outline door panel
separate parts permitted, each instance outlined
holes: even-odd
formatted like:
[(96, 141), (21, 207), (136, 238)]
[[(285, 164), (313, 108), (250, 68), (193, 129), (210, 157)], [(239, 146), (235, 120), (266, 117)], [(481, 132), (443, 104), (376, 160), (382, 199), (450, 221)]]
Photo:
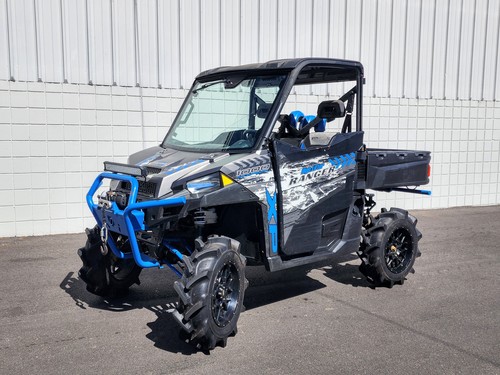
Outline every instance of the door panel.
[(327, 246), (341, 239), (347, 210), (352, 201), (356, 165), (355, 161), (356, 151), (360, 149), (363, 143), (363, 131), (335, 135), (329, 146), (312, 148), (305, 150), (277, 140), (274, 141), (273, 148), (277, 163), (280, 186), (278, 192), (279, 196), (278, 205), (280, 213), (280, 247), (284, 255), (290, 257), (314, 252), (320, 247)]

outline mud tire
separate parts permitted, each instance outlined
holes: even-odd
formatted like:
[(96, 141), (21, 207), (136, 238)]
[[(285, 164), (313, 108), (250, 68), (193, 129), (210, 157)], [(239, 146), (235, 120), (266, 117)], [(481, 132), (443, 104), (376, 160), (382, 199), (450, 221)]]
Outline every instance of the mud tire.
[(414, 273), (414, 262), (421, 254), (418, 247), (418, 241), (423, 237), (416, 227), (417, 219), (404, 210), (396, 208), (391, 208), (388, 212), (385, 208), (376, 218), (370, 228), (365, 231), (365, 239), (360, 248), (358, 254), (361, 258), (362, 262), (359, 268), (361, 273), (365, 275), (370, 282), (376, 286), (382, 286), (391, 287), (395, 284), (403, 284), (406, 277), (410, 272)]
[(86, 289), (91, 293), (104, 297), (123, 296), (133, 284), (140, 284), (139, 277), (142, 268), (136, 265), (134, 259), (119, 259), (109, 250), (105, 256), (101, 252), (102, 243), (99, 233), (99, 227), (97, 225), (92, 229), (86, 229), (87, 239), (85, 246), (76, 251), (84, 264), (79, 271), (79, 276), (86, 284)]
[(248, 283), (245, 277), (246, 258), (239, 251), (240, 245), (236, 240), (222, 236), (210, 236), (205, 243), (201, 243), (188, 260), (182, 278), (174, 283), (174, 288), (179, 296), (179, 302), (173, 315), (184, 331), (181, 336), (201, 350), (212, 350), (217, 346), (226, 347), (228, 336), (234, 336), (237, 331), (237, 322), (243, 307), (244, 293)]

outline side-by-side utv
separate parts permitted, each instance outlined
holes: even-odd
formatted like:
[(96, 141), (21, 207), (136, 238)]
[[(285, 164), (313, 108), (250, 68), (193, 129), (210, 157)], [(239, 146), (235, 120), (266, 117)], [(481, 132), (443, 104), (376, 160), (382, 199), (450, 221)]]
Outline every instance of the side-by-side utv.
[[(416, 228), (417, 220), (405, 210), (396, 208), (384, 209), (375, 218), (370, 213), (376, 203), (367, 191), (404, 191), (423, 194), (431, 194), (415, 187), (429, 183), (430, 151), (370, 149), (363, 143), (362, 110), (363, 66), (360, 62), (323, 58), (306, 58), (270, 61), (266, 63), (213, 69), (199, 74), (161, 145), (131, 155), (126, 163), (104, 162), (104, 172), (97, 176), (86, 197), (88, 205), (97, 223), (96, 227), (87, 231), (88, 241), (78, 252), (84, 264), (79, 273), (90, 292), (103, 296), (119, 294), (138, 281), (142, 268), (168, 267), (180, 277), (173, 286), (180, 299), (173, 315), (193, 343), (204, 349), (226, 344), (228, 337), (235, 334), (247, 284), (245, 273), (246, 264), (262, 264), (271, 272), (321, 261), (326, 262), (342, 254), (357, 253), (361, 259), (360, 271), (375, 285), (390, 286), (402, 284), (420, 254), (418, 244), (422, 234)], [(305, 107), (284, 113), (284, 107), (290, 93), (300, 86), (344, 82), (348, 90), (339, 99), (320, 102), (312, 115), (304, 114)], [(103, 180), (109, 180), (110, 188), (100, 192)]]

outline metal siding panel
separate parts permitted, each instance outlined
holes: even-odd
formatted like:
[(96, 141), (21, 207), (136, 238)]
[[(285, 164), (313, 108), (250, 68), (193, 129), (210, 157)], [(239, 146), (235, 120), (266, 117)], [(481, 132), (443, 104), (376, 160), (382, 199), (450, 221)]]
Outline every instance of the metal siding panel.
[(40, 63), (40, 77), (43, 82), (62, 82), (64, 78), (62, 66), (62, 35), (60, 0), (52, 0), (40, 1), (36, 1), (37, 19), (37, 29), (40, 55), (39, 59)]
[(221, 0), (221, 65), (225, 66), (228, 65), (237, 65), (241, 62), (240, 51), (241, 45), (240, 41), (241, 29), (241, 19), (242, 17), (240, 1), (228, 0)]
[(312, 28), (311, 42), (312, 46), (312, 56), (317, 57), (328, 57), (329, 41), (329, 14), (330, 2), (327, 0), (315, 0), (313, 3)]
[(182, 0), (180, 3), (180, 24), (181, 58), (181, 87), (186, 89), (190, 87), (194, 79), (200, 70), (200, 5), (199, 0)]
[(264, 61), (273, 60), (277, 58), (278, 50), (277, 46), (278, 30), (278, 0), (269, 0), (260, 2), (260, 31), (259, 33), (260, 37), (259, 43), (260, 49), (259, 60)]
[(391, 46), (391, 61), (390, 82), (389, 84), (391, 97), (404, 97), (404, 92), (403, 90), (404, 86), (405, 58), (406, 50), (406, 34), (407, 24), (406, 20), (407, 8), (407, 1), (398, 1), (393, 3), (392, 37)]
[(93, 83), (101, 85), (113, 85), (113, 56), (111, 10), (111, 1), (94, 0), (90, 0), (89, 5), (90, 12), (89, 17), (89, 34), (90, 43), (93, 47), (90, 63)]
[[(498, 41), (500, 22), (499, 16), (500, 12), (500, 1), (496, 0), (490, 0), (487, 17), (488, 17), (487, 33), (484, 65), (482, 73), (482, 77), (484, 81), (483, 94), (483, 98), (486, 100), (495, 100), (495, 84), (496, 86), (495, 78), (497, 78), (499, 74), (497, 66), (499, 51), (499, 39)], [(497, 90), (497, 95), (500, 94)]]
[(63, 0), (64, 24), (64, 46), (67, 75), (68, 82), (73, 83), (88, 83), (90, 78), (88, 74), (88, 55), (87, 46), (86, 3), (78, 0)]
[(346, 17), (346, 31), (345, 35), (346, 41), (345, 58), (352, 60), (360, 61), (360, 50), (361, 34), (363, 25), (361, 23), (362, 0), (353, 0), (348, 2)]
[(422, 0), (422, 14), (420, 40), (420, 53), (418, 75), (418, 89), (417, 96), (420, 98), (428, 98), (431, 96), (433, 61), (434, 46), (433, 45), (434, 41), (435, 19), (434, 21), (435, 11), (435, 0)]
[(408, 98), (413, 98), (417, 97), (418, 84), (417, 81), (419, 65), (420, 45), (421, 0), (417, 1), (409, 1), (408, 4), (406, 38), (405, 75), (404, 76), (404, 96)]
[(296, 19), (296, 11), (295, 0), (278, 0), (278, 17), (277, 54), (277, 58), (291, 58), (295, 57)]
[(435, 1), (436, 5), (435, 14), (435, 25), (433, 56), (432, 76), (431, 87), (432, 85), (431, 96), (433, 98), (443, 98), (445, 85), (446, 63), (448, 31), (448, 24), (449, 18), (448, 5), (448, 1)]
[(472, 1), (464, 1), (462, 9), (462, 26), (460, 43), (459, 68), (457, 77), (458, 85), (457, 98), (462, 99), (470, 99), (471, 79), (472, 60), (475, 18), (475, 6), (476, 0)]
[(142, 87), (158, 87), (158, 71), (157, 40), (158, 32), (157, 34), (156, 0), (138, 0), (137, 5), (138, 33), (137, 39), (138, 43), (137, 49), (138, 53), (139, 70), (139, 77), (138, 81)]
[(383, 78), (375, 70), (376, 66), (375, 59), (376, 54), (377, 34), (378, 29), (377, 24), (379, 21), (377, 17), (378, 9), (378, 0), (373, 1), (363, 1), (362, 5), (361, 36), (361, 42), (360, 46), (359, 57), (365, 68), (365, 74), (369, 78), (364, 88), (364, 96), (373, 96), (375, 92), (374, 82), (376, 83), (375, 77)]
[(259, 61), (259, 0), (247, 0), (241, 2), (241, 36), (240, 40), (241, 46), (241, 64), (252, 63)]
[(135, 86), (137, 82), (135, 41), (134, 28), (134, 0), (115, 0), (113, 4), (114, 15), (113, 20), (113, 24), (115, 63), (114, 73), (117, 85), (122, 86)]
[(0, 80), (10, 80), (10, 66), (9, 68), (10, 60), (9, 62), (10, 56), (8, 35), (7, 4), (7, 0), (0, 0)]
[(445, 93), (444, 97), (447, 99), (456, 99), (457, 91), (458, 62), (459, 60), (460, 50), (461, 14), (461, 8), (462, 0), (450, 0), (449, 13), (447, 51), (445, 73)]
[[(475, 99), (494, 99), (500, 95), (499, 22), (500, 0), (353, 0), (348, 3), (344, 0), (249, 0), (137, 0), (137, 36), (135, 35), (134, 0), (20, 0), (12, 1), (0, 0), (0, 79), (9, 79), (9, 54), (13, 76), (17, 80), (60, 82), (66, 77), (69, 82), (79, 83), (112, 84), (114, 79), (118, 85), (173, 88), (188, 87), (199, 71), (222, 65), (230, 65), (283, 58), (311, 56), (326, 56), (359, 60), (364, 64), (367, 78), (364, 95)], [(326, 88), (314, 87), (314, 94), (327, 94)], [(330, 95), (340, 95), (339, 89), (330, 85)], [(299, 89), (299, 93), (309, 94), (312, 89), (308, 86)], [(9, 11), (9, 34), (7, 30), (7, 7)]]
[(497, 50), (496, 65), (496, 69), (495, 74), (496, 78), (494, 94), (494, 100), (500, 100), (500, 57), (498, 56), (499, 52), (500, 36), (500, 25), (497, 34)]
[(211, 0), (209, 1), (201, 1), (201, 37), (201, 71), (217, 67), (221, 65), (221, 17), (220, 0)]
[(379, 0), (378, 7), (377, 36), (375, 43), (375, 57), (374, 66), (376, 70), (373, 76), (367, 76), (367, 83), (372, 82), (374, 95), (380, 97), (386, 97), (390, 95), (389, 86), (389, 82), (391, 55), (392, 23), (392, 0)]
[[(297, 11), (296, 16), (296, 49), (295, 47), (296, 57), (308, 57), (312, 56), (312, 28), (313, 20), (312, 3), (307, 0), (297, 0), (296, 7)], [(310, 85), (302, 85), (295, 88), (297, 94), (307, 95), (311, 94), (312, 86)]]
[[(329, 49), (329, 6), (330, 4), (328, 0), (316, 0), (313, 2), (312, 27), (311, 43), (312, 47), (312, 56), (319, 57), (328, 57)], [(328, 93), (327, 84), (321, 84), (312, 86), (312, 92), (317, 95), (325, 96)]]
[(488, 0), (480, 1), (477, 2), (475, 12), (475, 23), (472, 56), (471, 79), (471, 83), (470, 98), (476, 100), (483, 100), (483, 77), (482, 73), (485, 65), (486, 43), (486, 35), (488, 23)]
[[(346, 3), (347, 0), (340, 0), (331, 3), (329, 16), (330, 22), (329, 55), (329, 57), (340, 58), (344, 58), (346, 53), (346, 14), (347, 10)], [(328, 89), (330, 95), (335, 96), (341, 96), (346, 86), (342, 85), (329, 84)]]
[(159, 2), (159, 44), (160, 76), (159, 80), (162, 87), (169, 88), (180, 88), (180, 44), (179, 5), (178, 1)]
[(12, 66), (12, 74), (15, 80), (24, 81), (37, 81), (37, 57), (35, 23), (34, 4), (32, 0), (18, 0), (14, 1), (9, 1), (9, 23), (11, 39), (10, 42)]

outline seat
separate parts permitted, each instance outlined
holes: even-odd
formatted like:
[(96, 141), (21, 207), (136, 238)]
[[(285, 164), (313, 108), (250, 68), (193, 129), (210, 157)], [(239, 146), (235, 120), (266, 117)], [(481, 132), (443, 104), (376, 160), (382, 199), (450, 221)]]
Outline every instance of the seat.
[(300, 110), (295, 110), (290, 113), (289, 116), (290, 125), (295, 128), (298, 129), (300, 128), (301, 121), (303, 120), (304, 116), (303, 112), (299, 111)]
[[(319, 123), (314, 126), (314, 133), (309, 133), (300, 143), (299, 147), (304, 150), (313, 147), (325, 146), (328, 145), (331, 138), (334, 134), (330, 133), (324, 133), (326, 129), (326, 119), (322, 119)], [(316, 116), (308, 115), (303, 118), (299, 127), (302, 128), (308, 124), (316, 118)]]
[(331, 139), (336, 135), (340, 133), (336, 132), (315, 132), (309, 134), (304, 138), (300, 144), (300, 148), (305, 150), (311, 148), (329, 146)]

